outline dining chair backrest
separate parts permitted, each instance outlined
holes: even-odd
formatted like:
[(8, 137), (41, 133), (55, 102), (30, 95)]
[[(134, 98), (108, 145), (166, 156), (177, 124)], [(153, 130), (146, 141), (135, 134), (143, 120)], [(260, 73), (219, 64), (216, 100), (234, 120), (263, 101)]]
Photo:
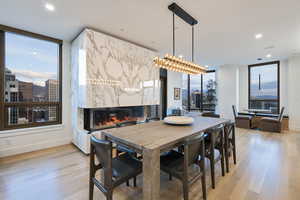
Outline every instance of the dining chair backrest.
[(199, 155), (201, 155), (201, 152), (204, 148), (204, 142), (203, 144), (204, 138), (204, 133), (193, 138), (186, 140), (184, 144), (184, 154), (187, 155), (187, 165), (189, 166), (195, 163), (199, 160)]
[(282, 121), (283, 117), (283, 115), (285, 107), (282, 107), (279, 115), (278, 118), (279, 121)]
[[(112, 144), (110, 141), (97, 139), (96, 137), (92, 136), (91, 139), (91, 153), (90, 151), (92, 158), (93, 158), (96, 156), (100, 164), (100, 165), (104, 172), (104, 186), (109, 187), (112, 185)], [(90, 164), (96, 166), (94, 159), (92, 164), (91, 162)]]
[(231, 139), (232, 137), (233, 139), (233, 135), (235, 127), (235, 123), (234, 122), (230, 122), (226, 124), (225, 123), (224, 130), (225, 132), (227, 137)]
[(220, 125), (217, 127), (213, 128), (206, 131), (209, 135), (209, 140), (210, 138), (211, 143), (213, 146), (213, 148), (217, 145), (221, 143), (223, 139), (224, 125)]
[(237, 116), (236, 106), (234, 105), (232, 105), (233, 113), (235, 119)]

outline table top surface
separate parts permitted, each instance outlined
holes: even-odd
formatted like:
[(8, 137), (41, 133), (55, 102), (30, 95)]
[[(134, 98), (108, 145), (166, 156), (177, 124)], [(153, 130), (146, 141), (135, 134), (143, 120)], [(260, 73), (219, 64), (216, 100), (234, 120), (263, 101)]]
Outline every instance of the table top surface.
[(191, 137), (204, 131), (222, 124), (229, 122), (231, 120), (219, 118), (202, 117), (200, 116), (193, 116), (194, 120), (194, 124), (187, 126), (177, 126), (165, 124), (161, 119), (161, 121), (157, 121), (118, 128), (108, 129), (102, 131), (103, 135), (114, 141), (119, 142), (134, 148), (142, 151), (145, 149), (162, 149), (170, 145), (175, 144), (183, 140), (188, 137)]

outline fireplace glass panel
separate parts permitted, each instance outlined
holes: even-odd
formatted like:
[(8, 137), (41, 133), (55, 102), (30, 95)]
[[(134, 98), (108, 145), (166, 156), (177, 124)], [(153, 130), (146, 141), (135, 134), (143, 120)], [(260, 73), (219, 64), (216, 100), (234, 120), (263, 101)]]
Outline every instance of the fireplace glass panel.
[(86, 113), (84, 114), (89, 116), (85, 116), (85, 128), (89, 130), (97, 130), (115, 127), (125, 125), (131, 123), (138, 123), (145, 122), (147, 118), (151, 118), (159, 116), (158, 115), (158, 107), (156, 106), (133, 106), (131, 107), (122, 107), (110, 108), (92, 109), (88, 109)]

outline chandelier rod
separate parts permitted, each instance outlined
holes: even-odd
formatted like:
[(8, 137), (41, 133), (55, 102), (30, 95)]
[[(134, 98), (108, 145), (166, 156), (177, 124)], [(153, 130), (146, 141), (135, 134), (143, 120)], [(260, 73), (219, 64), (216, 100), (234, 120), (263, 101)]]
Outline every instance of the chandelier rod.
[(194, 62), (194, 25), (192, 25), (192, 62)]
[(175, 56), (175, 14), (173, 11), (173, 56)]

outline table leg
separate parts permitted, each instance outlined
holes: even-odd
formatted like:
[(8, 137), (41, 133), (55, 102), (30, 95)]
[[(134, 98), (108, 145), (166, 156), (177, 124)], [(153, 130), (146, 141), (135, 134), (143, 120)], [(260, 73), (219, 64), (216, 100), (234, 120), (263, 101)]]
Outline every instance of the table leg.
[(160, 198), (160, 151), (159, 149), (153, 150), (145, 149), (143, 152), (143, 200), (159, 200)]

